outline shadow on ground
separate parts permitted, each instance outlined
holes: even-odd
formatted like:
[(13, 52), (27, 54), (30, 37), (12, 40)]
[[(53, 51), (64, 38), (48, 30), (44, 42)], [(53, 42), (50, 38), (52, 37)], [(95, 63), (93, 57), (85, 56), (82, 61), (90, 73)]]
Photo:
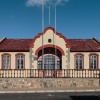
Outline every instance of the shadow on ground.
[(100, 96), (70, 96), (71, 100), (100, 100)]

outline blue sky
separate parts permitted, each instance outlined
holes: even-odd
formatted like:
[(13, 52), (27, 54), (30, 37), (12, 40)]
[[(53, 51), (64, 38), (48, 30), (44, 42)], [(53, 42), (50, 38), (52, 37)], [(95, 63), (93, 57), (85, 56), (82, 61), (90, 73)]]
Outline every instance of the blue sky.
[[(61, 33), (68, 38), (91, 38), (95, 37), (99, 39), (100, 39), (100, 0), (46, 0), (45, 3), (45, 11), (44, 16), (45, 22), (44, 20), (45, 25), (43, 26), (48, 27), (49, 23), (48, 18), (48, 5), (52, 6), (51, 7), (51, 26), (54, 27), (54, 4), (57, 4), (57, 31)], [(4, 37), (11, 38), (33, 38), (40, 32), (42, 32), (42, 20), (41, 0), (0, 0), (0, 39)]]

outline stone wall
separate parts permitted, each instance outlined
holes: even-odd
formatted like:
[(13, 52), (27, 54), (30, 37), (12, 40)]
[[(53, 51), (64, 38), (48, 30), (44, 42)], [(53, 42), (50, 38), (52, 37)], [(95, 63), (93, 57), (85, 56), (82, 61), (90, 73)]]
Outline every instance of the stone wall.
[(59, 88), (74, 87), (98, 87), (99, 85), (99, 79), (95, 79), (91, 78), (87, 79), (88, 78), (84, 79), (86, 78), (0, 78), (0, 89), (8, 89), (21, 88), (19, 89), (24, 88), (29, 88), (33, 89), (40, 88), (38, 89), (43, 88)]

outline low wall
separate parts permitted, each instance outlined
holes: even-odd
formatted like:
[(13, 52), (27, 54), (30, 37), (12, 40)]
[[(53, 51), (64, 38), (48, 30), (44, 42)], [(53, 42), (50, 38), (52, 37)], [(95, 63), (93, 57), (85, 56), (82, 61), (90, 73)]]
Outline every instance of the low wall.
[(88, 78), (84, 79), (86, 78), (0, 78), (0, 89), (5, 89), (3, 88), (7, 89), (5, 88), (9, 89), (20, 88), (29, 88), (33, 89), (40, 88), (59, 88), (74, 87), (98, 87), (99, 85), (99, 79), (92, 78), (86, 79)]

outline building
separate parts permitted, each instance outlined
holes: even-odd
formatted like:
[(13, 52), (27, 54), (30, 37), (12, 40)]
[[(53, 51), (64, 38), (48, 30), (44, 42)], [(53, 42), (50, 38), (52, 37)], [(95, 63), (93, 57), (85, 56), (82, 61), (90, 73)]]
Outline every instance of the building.
[[(90, 39), (68, 39), (60, 33), (56, 32), (56, 30), (55, 29), (51, 27), (47, 27), (44, 31), (43, 33), (40, 33), (32, 39), (11, 39), (3, 38), (0, 43), (0, 62), (1, 66), (0, 67), (1, 71), (6, 69), (7, 70), (11, 70), (11, 69), (15, 70), (32, 69), (37, 69), (42, 70), (42, 69), (58, 70), (73, 69), (82, 71), (85, 69), (90, 70), (95, 70), (100, 69), (99, 64), (100, 66), (100, 60), (99, 62), (100, 56), (100, 42), (96, 38)], [(86, 73), (88, 72), (85, 72), (82, 74)], [(10, 71), (8, 74), (11, 73)]]

